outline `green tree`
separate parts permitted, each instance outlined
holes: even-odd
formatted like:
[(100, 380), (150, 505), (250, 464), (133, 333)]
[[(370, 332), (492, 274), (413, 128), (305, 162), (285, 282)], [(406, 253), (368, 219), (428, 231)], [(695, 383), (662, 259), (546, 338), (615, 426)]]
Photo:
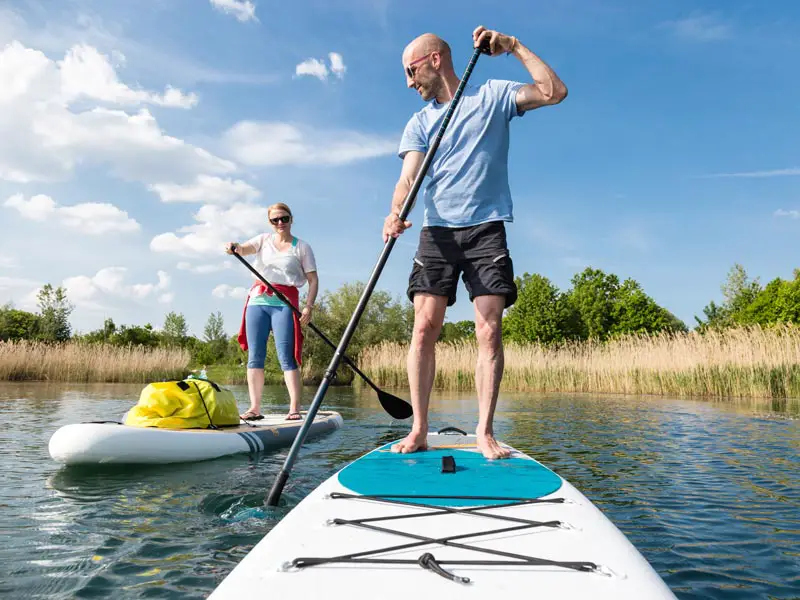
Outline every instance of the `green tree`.
[(790, 281), (777, 278), (770, 282), (740, 313), (739, 321), (745, 324), (771, 325), (777, 323), (795, 323), (800, 322), (800, 269), (794, 269), (794, 279)]
[(686, 325), (667, 310), (661, 307), (643, 291), (639, 283), (631, 279), (626, 279), (617, 291), (617, 298), (612, 310), (613, 322), (609, 334), (614, 335), (640, 333), (654, 333), (662, 331), (688, 331)]
[(516, 302), (507, 312), (503, 320), (503, 336), (510, 341), (521, 342), (536, 342), (545, 344), (577, 336), (580, 332), (579, 314), (577, 310), (549, 279), (538, 274), (530, 274), (526, 272), (522, 277), (517, 277), (518, 297)]
[(111, 337), (111, 343), (115, 345), (126, 346), (128, 345), (154, 347), (158, 346), (160, 342), (160, 337), (149, 322), (143, 326), (131, 326), (121, 325)]
[(186, 341), (188, 330), (184, 315), (171, 311), (166, 314), (162, 332), (165, 342), (169, 345), (183, 345)]
[[(737, 263), (728, 272), (726, 280), (720, 288), (724, 299), (722, 304), (718, 305), (712, 300), (703, 310), (705, 321), (695, 316), (699, 329), (728, 327), (739, 324), (746, 324), (752, 317), (752, 312), (749, 307), (763, 291), (758, 279), (750, 280), (743, 266)], [(762, 304), (761, 311), (765, 308)]]
[(439, 341), (444, 342), (451, 342), (458, 341), (470, 338), (474, 338), (475, 334), (475, 323), (471, 320), (463, 320), (456, 322), (446, 322), (444, 323), (440, 334)]
[(202, 362), (207, 363), (215, 363), (221, 360), (225, 354), (227, 343), (227, 339), (224, 330), (224, 321), (221, 312), (217, 311), (216, 313), (211, 313), (206, 323), (204, 330), (204, 337), (208, 350), (208, 354)]
[(52, 285), (48, 283), (37, 293), (40, 320), (39, 325), (39, 338), (46, 341), (67, 341), (71, 335), (71, 328), (69, 317), (75, 307), (67, 299), (66, 290), (60, 286), (54, 289)]
[(35, 314), (20, 310), (14, 309), (12, 305), (9, 303), (0, 308), (0, 341), (12, 341), (27, 339), (34, 339), (40, 328), (40, 317)]
[(566, 295), (570, 305), (577, 314), (579, 319), (579, 326), (578, 337), (606, 339), (614, 323), (614, 307), (617, 301), (620, 284), (617, 275), (607, 274), (601, 270), (587, 267), (584, 271), (574, 276), (571, 281), (573, 287)]
[(117, 329), (115, 324), (112, 318), (106, 318), (104, 321), (104, 325), (102, 331), (104, 340), (109, 341), (115, 333)]
[(752, 303), (755, 298), (761, 291), (761, 287), (758, 278), (754, 280), (750, 280), (743, 266), (737, 263), (729, 271), (726, 282), (721, 286), (721, 290), (725, 299), (724, 306), (734, 318), (740, 314)]
[[(413, 329), (414, 311), (411, 303), (394, 300), (389, 293), (381, 290), (374, 290), (367, 304), (352, 338), (346, 350), (347, 355), (356, 360), (359, 353), (366, 347), (384, 341), (406, 342), (410, 340)], [(344, 283), (336, 292), (326, 292), (319, 295), (312, 321), (335, 345), (341, 338), (352, 316), (365, 287), (364, 282)], [(304, 341), (304, 362), (311, 361), (315, 371), (323, 372), (333, 356), (333, 350), (313, 332), (306, 331)], [(353, 373), (342, 360), (338, 374), (341, 381), (350, 381)]]

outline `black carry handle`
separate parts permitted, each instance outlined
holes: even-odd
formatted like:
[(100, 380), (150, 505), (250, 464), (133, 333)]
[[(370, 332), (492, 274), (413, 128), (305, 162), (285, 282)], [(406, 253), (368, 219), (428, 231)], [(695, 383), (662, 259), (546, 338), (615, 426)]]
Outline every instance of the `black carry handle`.
[(462, 430), (455, 427), (447, 426), (449, 427), (445, 427), (442, 429), (438, 430), (439, 435), (440, 434), (444, 434), (450, 432), (455, 432), (465, 436), (468, 435), (467, 433)]

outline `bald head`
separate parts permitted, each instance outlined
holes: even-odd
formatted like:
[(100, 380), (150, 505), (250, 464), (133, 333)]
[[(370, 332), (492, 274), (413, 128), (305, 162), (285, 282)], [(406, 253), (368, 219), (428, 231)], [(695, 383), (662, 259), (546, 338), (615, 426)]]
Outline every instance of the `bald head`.
[(423, 99), (427, 101), (434, 97), (446, 97), (449, 88), (453, 86), (453, 79), (457, 79), (454, 71), (450, 47), (443, 39), (433, 33), (424, 33), (413, 40), (405, 47), (402, 57), (403, 67), (406, 72), (406, 83), (408, 87), (416, 89)]
[(412, 51), (421, 55), (431, 52), (438, 52), (442, 54), (450, 55), (450, 47), (445, 41), (435, 34), (429, 33), (424, 33), (413, 40), (406, 46), (406, 52)]

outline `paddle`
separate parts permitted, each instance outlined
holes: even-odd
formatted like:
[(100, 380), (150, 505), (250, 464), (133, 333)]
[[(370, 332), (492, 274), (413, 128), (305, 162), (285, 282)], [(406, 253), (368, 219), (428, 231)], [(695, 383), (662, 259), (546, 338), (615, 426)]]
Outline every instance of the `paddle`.
[[(307, 414), (306, 419), (296, 436), (285, 461), (266, 499), (267, 505), (276, 506), (305, 437), (330, 383), (332, 374), (336, 372), (337, 367), (352, 336), (396, 240), (397, 239), (390, 235), (347, 327), (341, 339)], [(426, 154), (420, 169), (404, 202), (399, 219), (404, 222), (410, 211), (422, 182), (463, 92), (464, 88), (481, 53), (490, 54), (488, 40), (483, 40), (481, 44), (475, 49), (434, 140)]]
[[(385, 411), (395, 419), (408, 419), (413, 413), (411, 406), (407, 401), (386, 392), (377, 387), (355, 364), (348, 356), (344, 355), (342, 358), (377, 394), (380, 402)], [(233, 255), (253, 273), (257, 277), (282, 301), (292, 308), (292, 309), (298, 316), (302, 315), (301, 311), (296, 307), (279, 291), (275, 288), (254, 268), (234, 248), (232, 251)], [(309, 322), (309, 327), (315, 332), (331, 347), (336, 349), (336, 347), (330, 339), (316, 327), (313, 323)]]

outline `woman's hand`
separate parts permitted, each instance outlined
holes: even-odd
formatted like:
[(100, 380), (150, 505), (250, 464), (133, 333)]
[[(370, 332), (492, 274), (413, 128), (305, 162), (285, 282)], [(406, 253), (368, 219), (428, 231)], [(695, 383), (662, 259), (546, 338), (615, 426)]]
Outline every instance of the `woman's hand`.
[(225, 248), (225, 252), (230, 255), (231, 254), (233, 254), (233, 250), (236, 249), (238, 253), (239, 249), (238, 245), (234, 242), (230, 242), (226, 244)]
[(313, 307), (306, 305), (302, 310), (302, 315), (299, 320), (302, 326), (306, 326), (310, 322), (313, 310)]

